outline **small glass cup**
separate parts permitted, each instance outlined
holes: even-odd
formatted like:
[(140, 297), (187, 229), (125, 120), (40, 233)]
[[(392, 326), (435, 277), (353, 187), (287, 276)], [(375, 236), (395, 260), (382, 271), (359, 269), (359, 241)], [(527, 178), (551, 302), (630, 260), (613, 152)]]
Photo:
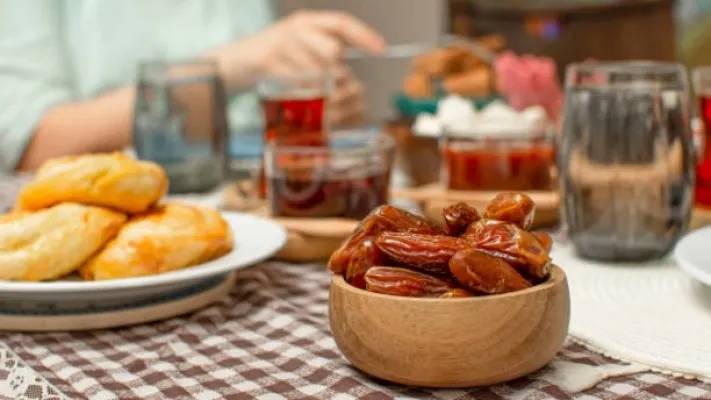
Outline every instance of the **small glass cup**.
[(388, 202), (391, 171), (394, 159), (395, 139), (379, 132), (351, 132), (331, 134), (328, 147), (291, 146), (277, 142), (267, 143), (264, 158), (266, 170), (268, 201), (272, 216), (312, 218), (334, 217), (360, 220), (376, 207)]
[(546, 191), (555, 189), (557, 176), (556, 163), (556, 151), (554, 137), (550, 130), (542, 128), (531, 131), (515, 133), (497, 132), (490, 135), (477, 135), (459, 132), (447, 132), (440, 141), (442, 157), (441, 179), (449, 190), (479, 191)]
[[(260, 99), (264, 117), (264, 145), (277, 141), (286, 145), (297, 146), (309, 146), (322, 147), (328, 145), (327, 104), (332, 88), (332, 73), (325, 71), (306, 72), (290, 76), (268, 77), (261, 80), (257, 83), (257, 92)], [(262, 175), (260, 190), (262, 197), (266, 197), (266, 183)]]
[(695, 190), (695, 200), (697, 205), (706, 208), (711, 208), (711, 142), (708, 136), (711, 131), (711, 66), (705, 66), (694, 69), (692, 77), (693, 79), (694, 90), (698, 98), (699, 104), (699, 114), (701, 126), (697, 127), (700, 134), (696, 138), (700, 143), (701, 150), (699, 154), (697, 168), (697, 180)]
[(561, 208), (568, 233), (579, 255), (586, 258), (609, 261), (646, 261), (664, 257), (687, 229), (693, 202), (694, 172), (694, 148), (690, 128), (689, 93), (686, 71), (680, 64), (651, 62), (619, 62), (615, 63), (573, 64), (567, 68), (565, 107), (559, 161), (562, 196)]
[(316, 72), (307, 72), (292, 76), (284, 77), (270, 77), (263, 79), (257, 83), (257, 92), (260, 98), (265, 121), (265, 143), (277, 140), (290, 145), (323, 146), (327, 144), (326, 134), (328, 130), (327, 121), (327, 109), (326, 105), (332, 89), (332, 74), (328, 71), (318, 71)]
[(210, 60), (188, 60), (179, 62), (153, 61), (141, 63), (139, 68), (134, 120), (134, 143), (136, 154), (139, 159), (154, 161), (163, 166), (170, 180), (170, 193), (202, 192), (212, 189), (223, 180), (228, 158), (227, 153), (228, 129), (225, 94), (216, 63)]

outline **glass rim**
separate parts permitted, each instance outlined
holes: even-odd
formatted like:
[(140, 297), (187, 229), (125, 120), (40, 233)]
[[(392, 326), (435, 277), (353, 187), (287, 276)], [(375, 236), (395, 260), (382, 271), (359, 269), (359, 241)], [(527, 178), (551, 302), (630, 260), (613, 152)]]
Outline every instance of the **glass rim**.
[[(219, 77), (219, 66), (216, 59), (211, 58), (188, 58), (164, 59), (153, 59), (139, 60), (137, 71), (137, 82), (148, 82), (155, 83), (155, 81), (161, 81), (166, 82), (186, 76), (201, 77)], [(175, 73), (175, 76), (169, 76), (168, 72), (173, 68), (180, 68), (195, 67), (200, 69), (190, 73)]]
[(327, 136), (330, 143), (333, 139), (344, 138), (365, 139), (362, 144), (342, 148), (310, 146), (286, 145), (275, 142), (265, 143), (265, 155), (275, 154), (312, 155), (327, 155), (340, 154), (369, 153), (374, 154), (394, 151), (396, 143), (395, 139), (390, 135), (380, 130), (375, 132), (363, 130), (361, 131), (353, 131), (335, 132)]
[(506, 132), (502, 130), (493, 129), (490, 131), (483, 131), (474, 133), (470, 130), (452, 129), (444, 128), (440, 137), (443, 139), (447, 139), (465, 141), (486, 141), (490, 142), (499, 141), (541, 141), (539, 140), (552, 141), (555, 137), (555, 124), (551, 123), (545, 126), (533, 127), (529, 129), (518, 131), (512, 131)]
[(592, 73), (597, 72), (645, 72), (668, 73), (678, 73), (680, 72), (685, 74), (686, 70), (683, 64), (678, 62), (647, 60), (628, 60), (624, 61), (581, 62), (571, 63), (566, 68), (566, 75), (575, 72), (588, 72)]
[(255, 82), (255, 86), (259, 87), (270, 84), (288, 84), (290, 80), (306, 79), (316, 81), (321, 80), (329, 84), (335, 80), (335, 70), (332, 68), (325, 68), (327, 69), (311, 70), (303, 70), (293, 74), (269, 74), (258, 78)]

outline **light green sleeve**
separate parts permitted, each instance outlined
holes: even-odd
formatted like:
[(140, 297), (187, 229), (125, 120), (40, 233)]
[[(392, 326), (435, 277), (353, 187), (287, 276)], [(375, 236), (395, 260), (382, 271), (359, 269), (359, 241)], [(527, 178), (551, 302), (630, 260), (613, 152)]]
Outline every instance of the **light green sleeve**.
[(43, 114), (56, 105), (71, 100), (71, 95), (61, 41), (58, 5), (60, 1), (48, 0), (0, 0), (0, 71), (0, 172), (12, 172), (16, 167)]
[[(245, 130), (250, 131), (263, 125), (263, 118), (258, 96), (255, 92), (253, 87), (248, 90), (243, 90), (228, 94), (228, 116), (231, 130), (234, 135), (243, 135)], [(270, 0), (242, 0), (240, 4), (243, 8), (235, 19), (237, 23), (246, 27), (246, 34), (259, 32), (267, 28), (277, 20), (276, 9), (274, 2)]]

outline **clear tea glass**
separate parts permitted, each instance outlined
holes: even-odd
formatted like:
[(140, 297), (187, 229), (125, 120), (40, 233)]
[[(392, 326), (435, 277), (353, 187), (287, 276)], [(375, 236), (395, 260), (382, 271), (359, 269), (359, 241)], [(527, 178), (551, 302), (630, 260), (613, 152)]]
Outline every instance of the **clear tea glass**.
[(374, 208), (388, 202), (391, 171), (394, 160), (395, 143), (393, 138), (376, 131), (351, 131), (332, 134), (327, 147), (294, 146), (277, 142), (267, 143), (264, 158), (268, 191), (268, 201), (272, 216), (315, 218), (324, 217), (335, 217), (361, 220)]
[(699, 115), (702, 126), (700, 130), (703, 134), (700, 141), (701, 148), (697, 165), (697, 177), (695, 193), (695, 201), (697, 205), (706, 208), (711, 208), (711, 142), (708, 137), (711, 132), (711, 66), (705, 66), (694, 69), (692, 77), (693, 79), (694, 90), (698, 98), (699, 104)]
[(561, 181), (563, 218), (570, 237), (579, 255), (586, 258), (610, 261), (642, 261), (660, 258), (667, 254), (687, 228), (693, 203), (694, 171), (694, 149), (690, 126), (689, 91), (686, 70), (678, 63), (639, 62), (572, 64), (567, 68), (563, 130), (559, 150), (559, 169)]
[[(280, 77), (269, 77), (261, 80), (257, 85), (257, 92), (260, 98), (265, 122), (264, 139), (265, 145), (276, 142), (291, 146), (323, 147), (328, 145), (326, 118), (327, 109), (326, 105), (332, 89), (332, 73), (325, 71), (305, 72), (297, 75)], [(262, 197), (266, 196), (266, 183), (263, 178), (260, 187)]]

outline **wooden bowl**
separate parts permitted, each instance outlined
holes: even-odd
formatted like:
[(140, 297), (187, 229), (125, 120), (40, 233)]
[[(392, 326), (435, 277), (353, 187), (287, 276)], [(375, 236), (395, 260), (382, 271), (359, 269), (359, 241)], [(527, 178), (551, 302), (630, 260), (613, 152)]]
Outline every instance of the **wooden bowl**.
[(372, 376), (400, 384), (427, 387), (467, 387), (492, 385), (522, 377), (547, 365), (561, 348), (568, 332), (570, 302), (567, 282), (564, 272), (556, 266), (547, 282), (525, 290), (508, 294), (456, 299), (427, 299), (390, 296), (365, 291), (347, 284), (342, 276), (334, 276), (331, 281), (329, 308), (331, 330), (338, 347), (354, 366)]

